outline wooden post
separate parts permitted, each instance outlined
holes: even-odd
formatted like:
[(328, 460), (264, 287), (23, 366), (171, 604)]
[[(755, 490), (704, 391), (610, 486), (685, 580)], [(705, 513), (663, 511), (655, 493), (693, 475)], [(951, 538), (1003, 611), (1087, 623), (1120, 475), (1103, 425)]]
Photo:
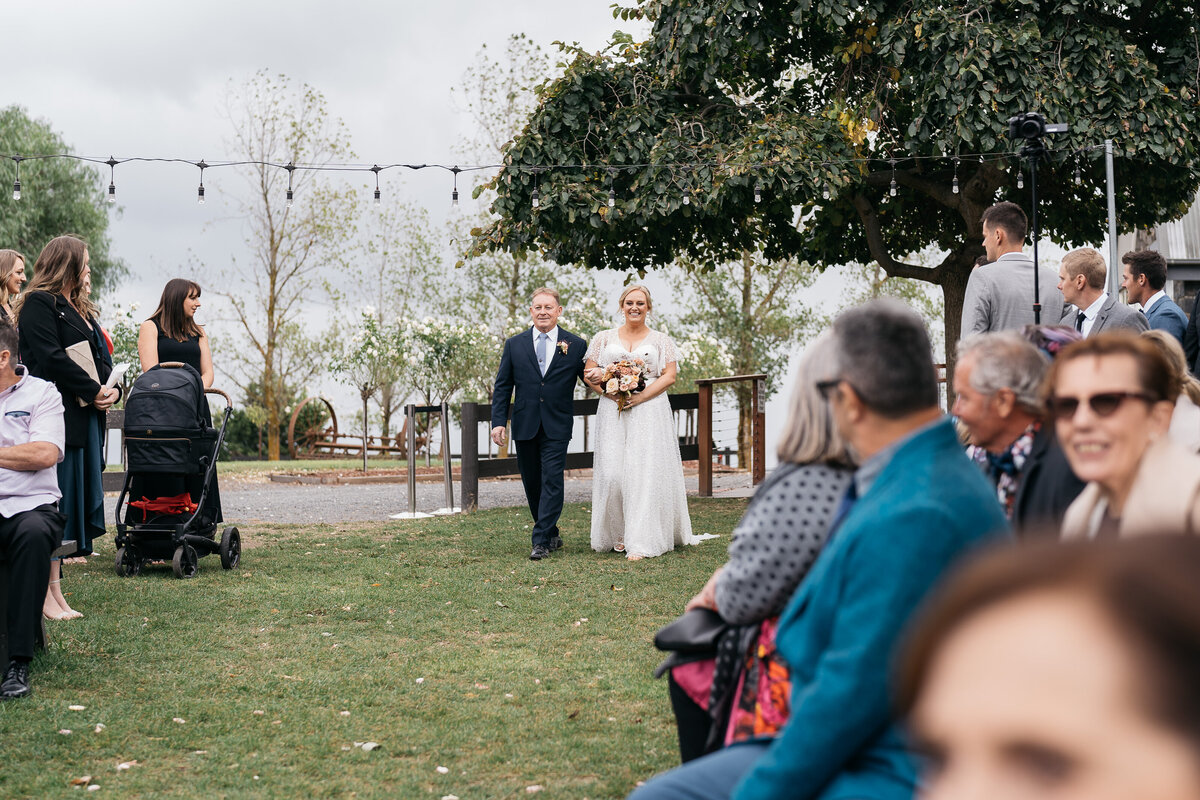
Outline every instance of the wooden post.
[(416, 442), (415, 419), (415, 405), (409, 403), (405, 408), (407, 422), (408, 442), (408, 455), (407, 453), (409, 512), (415, 515), (416, 511), (416, 465), (415, 456)]
[(765, 380), (757, 376), (753, 381), (752, 412), (752, 485), (757, 486), (765, 479)]
[(699, 397), (698, 422), (698, 495), (702, 497), (712, 497), (713, 493), (712, 460), (712, 404), (713, 388), (711, 383), (703, 383), (697, 380), (697, 385)]
[(478, 433), (477, 404), (465, 401), (462, 406), (461, 445), (461, 485), (462, 507), (465, 512), (475, 511), (478, 507)]
[(454, 507), (452, 473), (451, 455), (452, 451), (449, 439), (450, 432), (449, 425), (449, 405), (444, 399), (440, 405), (440, 421), (442, 444), (444, 484), (445, 490), (446, 508), (451, 511)]

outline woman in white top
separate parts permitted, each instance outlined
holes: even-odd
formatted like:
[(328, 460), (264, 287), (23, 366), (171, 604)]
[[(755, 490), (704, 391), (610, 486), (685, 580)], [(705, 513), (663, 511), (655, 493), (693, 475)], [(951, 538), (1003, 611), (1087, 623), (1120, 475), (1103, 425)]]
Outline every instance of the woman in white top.
[(620, 296), (619, 307), (626, 320), (619, 327), (599, 332), (592, 339), (585, 362), (585, 380), (599, 393), (603, 368), (616, 361), (638, 358), (645, 361), (648, 373), (644, 390), (634, 393), (621, 411), (613, 397), (602, 395), (596, 417), (592, 510), (591, 543), (594, 550), (625, 552), (630, 560), (656, 556), (673, 549), (676, 544), (695, 544), (698, 540), (691, 532), (676, 428), (666, 391), (676, 381), (677, 356), (673, 341), (666, 334), (648, 329), (646, 319), (653, 307), (648, 288), (631, 284)]

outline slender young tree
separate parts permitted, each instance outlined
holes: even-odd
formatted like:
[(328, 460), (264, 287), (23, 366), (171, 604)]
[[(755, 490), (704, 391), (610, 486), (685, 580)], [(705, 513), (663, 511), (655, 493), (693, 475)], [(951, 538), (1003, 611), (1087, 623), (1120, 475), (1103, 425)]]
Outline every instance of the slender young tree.
[(246, 192), (238, 195), (246, 230), (247, 262), (225, 270), (224, 292), (244, 337), (229, 337), (220, 355), (242, 390), (254, 383), (261, 387), (261, 404), (267, 411), (268, 460), (280, 459), (280, 424), (290, 391), (305, 384), (322, 366), (321, 345), (314, 332), (313, 300), (321, 295), (323, 273), (344, 264), (345, 252), (355, 232), (356, 197), (353, 189), (303, 167), (352, 157), (348, 134), (341, 120), (332, 116), (322, 94), (313, 87), (260, 71), (243, 84), (231, 85), (225, 109), (235, 151), (253, 163), (240, 173), (246, 178)]

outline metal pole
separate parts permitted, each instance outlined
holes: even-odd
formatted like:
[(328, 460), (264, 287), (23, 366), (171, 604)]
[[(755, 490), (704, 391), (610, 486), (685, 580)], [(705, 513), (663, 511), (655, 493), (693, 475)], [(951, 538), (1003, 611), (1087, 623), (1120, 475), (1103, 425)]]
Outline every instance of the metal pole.
[(1120, 279), (1118, 253), (1114, 167), (1113, 144), (1112, 139), (1105, 139), (1105, 153), (1108, 217), (1108, 232), (1110, 248), (1110, 257), (1108, 273), (1108, 291), (1110, 295), (1115, 296), (1119, 290)]
[(452, 475), (449, 418), (449, 405), (445, 400), (440, 404), (441, 410), (441, 432), (443, 445), (444, 479), (446, 507), (449, 511), (454, 509), (454, 501)]
[(1032, 144), (1027, 146), (1026, 150), (1030, 151), (1028, 158), (1031, 175), (1031, 211), (1033, 258), (1033, 281), (1034, 297), (1033, 308), (1035, 324), (1040, 324), (1041, 311), (1040, 292), (1040, 269), (1038, 257), (1038, 241), (1040, 234), (1037, 213), (1038, 208), (1037, 193), (1037, 164), (1042, 152), (1040, 140), (1035, 148)]
[(415, 454), (416, 442), (415, 419), (415, 405), (409, 403), (405, 409), (407, 424), (407, 454), (409, 510), (411, 514), (416, 515), (416, 467)]

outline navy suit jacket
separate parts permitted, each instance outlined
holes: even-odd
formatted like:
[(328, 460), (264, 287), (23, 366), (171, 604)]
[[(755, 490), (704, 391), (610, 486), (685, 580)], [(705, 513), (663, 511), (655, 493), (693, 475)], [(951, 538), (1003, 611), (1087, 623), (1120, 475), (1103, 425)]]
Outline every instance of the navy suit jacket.
[[(510, 417), (510, 402), (515, 388), (515, 399), (511, 400), (512, 440), (516, 441), (536, 438), (540, 428), (549, 439), (570, 440), (573, 426), (573, 398), (576, 381), (582, 379), (587, 345), (585, 339), (558, 328), (558, 343), (545, 376), (540, 375), (531, 327), (506, 340), (495, 383), (492, 404), (492, 427), (504, 426)], [(563, 354), (561, 346), (565, 342), (568, 351)]]
[(1182, 344), (1188, 323), (1187, 317), (1182, 310), (1171, 298), (1164, 295), (1162, 299), (1156, 302), (1146, 314), (1150, 329), (1159, 329), (1169, 332)]

